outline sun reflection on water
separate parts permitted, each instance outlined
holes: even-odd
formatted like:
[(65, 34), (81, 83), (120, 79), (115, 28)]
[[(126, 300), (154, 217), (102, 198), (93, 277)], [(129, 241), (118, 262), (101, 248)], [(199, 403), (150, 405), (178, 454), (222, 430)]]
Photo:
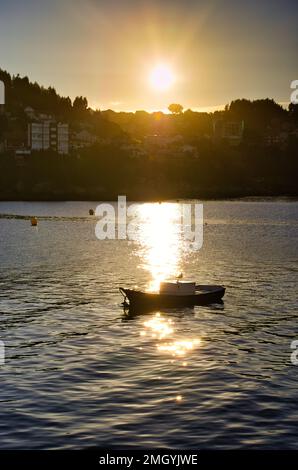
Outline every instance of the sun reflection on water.
[[(187, 245), (183, 240), (183, 235), (181, 222), (182, 212), (182, 205), (174, 203), (153, 204), (155, 203), (137, 205), (137, 215), (138, 225), (137, 229), (138, 253), (142, 260), (141, 267), (150, 273), (151, 279), (146, 288), (151, 291), (158, 291), (160, 282), (177, 276), (182, 270), (183, 264), (183, 256), (188, 250)], [(189, 365), (185, 359), (201, 345), (201, 340), (187, 335), (179, 334), (173, 320), (163, 316), (159, 311), (143, 322), (140, 334), (144, 341), (154, 340), (156, 353), (161, 357), (166, 357), (174, 367), (179, 366), (185, 368)], [(174, 398), (177, 403), (185, 400), (184, 394), (176, 394), (179, 390), (175, 390)]]
[[(185, 358), (189, 355), (197, 348), (201, 345), (201, 339), (187, 336), (181, 335), (176, 330), (174, 321), (172, 319), (164, 318), (160, 312), (153, 315), (142, 324), (143, 328), (140, 333), (140, 334), (146, 342), (154, 340), (156, 351), (160, 356), (160, 361), (163, 357), (171, 356), (168, 360), (174, 367), (181, 366), (185, 368), (189, 365)], [(179, 394), (173, 396), (169, 399), (174, 400), (178, 403), (186, 401), (185, 395)], [(174, 393), (180, 392), (179, 389), (183, 388), (183, 381), (180, 385), (173, 383), (173, 388), (177, 388)], [(158, 380), (162, 380), (162, 376), (158, 376)], [(141, 347), (138, 349), (142, 350), (145, 348)]]
[[(165, 320), (165, 319), (161, 317), (159, 313), (157, 313), (154, 317), (144, 323), (144, 326), (148, 329), (152, 331), (152, 337), (160, 339), (162, 339), (168, 336), (174, 332), (174, 330), (171, 325), (172, 325), (172, 320)], [(141, 334), (142, 336), (146, 336), (146, 332), (142, 330)]]
[(149, 291), (157, 291), (161, 281), (174, 277), (181, 271), (182, 254), (183, 246), (181, 231), (181, 205), (174, 203), (148, 203), (137, 206), (137, 214), (140, 228), (138, 235), (138, 239), (141, 246), (140, 252), (143, 262), (141, 266), (150, 272), (152, 279), (148, 287)]
[[(160, 313), (157, 313), (143, 323), (144, 329), (140, 333), (141, 336), (150, 336), (160, 341), (156, 346), (157, 351), (161, 353), (165, 353), (178, 358), (185, 358), (185, 356), (196, 348), (201, 345), (201, 340), (198, 338), (185, 338), (177, 337), (173, 320), (162, 317)], [(185, 367), (188, 363), (184, 360), (182, 364)], [(167, 339), (167, 341), (163, 340)]]
[(194, 340), (179, 340), (171, 342), (166, 344), (160, 345), (157, 347), (159, 351), (163, 352), (167, 352), (171, 354), (173, 355), (171, 356), (184, 356), (190, 351), (200, 344), (200, 340), (196, 339)]

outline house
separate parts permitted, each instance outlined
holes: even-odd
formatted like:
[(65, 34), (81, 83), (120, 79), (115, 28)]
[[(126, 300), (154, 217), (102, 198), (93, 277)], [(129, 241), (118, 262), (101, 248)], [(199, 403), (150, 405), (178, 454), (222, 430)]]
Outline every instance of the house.
[(24, 109), (24, 111), (25, 113), (28, 118), (34, 120), (32, 119), (36, 119), (36, 115), (34, 109), (32, 107), (28, 106)]
[(86, 131), (85, 129), (78, 132), (73, 132), (71, 136), (71, 147), (74, 149), (78, 149), (90, 146), (96, 143), (98, 140), (96, 136), (87, 130)]
[(240, 144), (243, 138), (244, 125), (244, 121), (226, 121), (222, 119), (217, 120), (213, 121), (213, 137), (214, 141), (223, 140), (227, 141), (231, 146), (236, 146)]
[(196, 147), (192, 145), (188, 144), (184, 144), (181, 148), (182, 151), (185, 156), (188, 156), (193, 158), (197, 158), (198, 156), (198, 151)]
[(137, 142), (129, 142), (131, 143), (127, 143), (121, 146), (121, 149), (126, 152), (133, 158), (142, 158), (147, 156), (147, 154), (143, 147), (141, 143)]
[(280, 147), (284, 147), (291, 139), (296, 139), (298, 136), (298, 129), (295, 123), (285, 122), (280, 122), (278, 123), (271, 123), (267, 128), (264, 135), (264, 143), (268, 146), (275, 145)]
[(144, 143), (145, 147), (150, 148), (165, 148), (169, 147), (173, 145), (183, 144), (183, 138), (181, 135), (167, 136), (155, 134), (156, 135), (149, 135), (144, 137)]
[(39, 113), (35, 111), (32, 107), (28, 106), (24, 109), (24, 111), (26, 115), (29, 120), (50, 121), (54, 120), (52, 116), (44, 113)]

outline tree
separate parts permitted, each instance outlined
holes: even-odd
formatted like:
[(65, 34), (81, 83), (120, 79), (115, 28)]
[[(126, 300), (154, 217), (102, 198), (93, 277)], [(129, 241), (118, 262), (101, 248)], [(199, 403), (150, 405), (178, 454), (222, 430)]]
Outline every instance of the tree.
[(80, 97), (76, 97), (73, 103), (73, 108), (74, 110), (79, 112), (86, 111), (86, 110), (88, 107), (88, 102), (86, 98), (81, 96)]
[(180, 104), (173, 103), (168, 106), (168, 110), (173, 114), (181, 114), (183, 110), (183, 106)]
[(298, 121), (298, 104), (296, 104), (290, 103), (288, 110), (289, 108), (289, 115), (294, 121)]

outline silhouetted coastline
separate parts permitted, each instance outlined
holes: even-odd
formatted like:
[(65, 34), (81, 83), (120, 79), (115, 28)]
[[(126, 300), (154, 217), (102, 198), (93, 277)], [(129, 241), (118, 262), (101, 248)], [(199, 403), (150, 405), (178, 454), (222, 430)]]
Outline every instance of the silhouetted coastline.
[(280, 196), (297, 197), (298, 151), (298, 105), (290, 104), (287, 110), (271, 99), (246, 100), (240, 99), (233, 101), (222, 110), (210, 113), (187, 110), (183, 112), (183, 106), (179, 104), (169, 104), (170, 114), (143, 111), (129, 112), (100, 111), (89, 108), (87, 99), (81, 95), (71, 101), (69, 97), (60, 97), (53, 87), (46, 88), (30, 82), (27, 77), (13, 76), (0, 70), (0, 79), (5, 83), (6, 101), (0, 110), (0, 200), (115, 200), (119, 194), (125, 194), (129, 200), (144, 200), (185, 199), (190, 198), (221, 199), (245, 197), (276, 197)]

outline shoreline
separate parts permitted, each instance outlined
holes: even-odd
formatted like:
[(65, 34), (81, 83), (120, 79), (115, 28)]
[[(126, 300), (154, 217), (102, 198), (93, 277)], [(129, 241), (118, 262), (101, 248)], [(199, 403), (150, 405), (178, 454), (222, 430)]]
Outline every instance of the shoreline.
[[(298, 196), (280, 195), (275, 196), (256, 196), (214, 197), (207, 198), (205, 197), (192, 197), (170, 198), (161, 198), (159, 199), (155, 198), (147, 199), (149, 198), (137, 199), (127, 198), (127, 203), (178, 203), (190, 201), (211, 202), (298, 202)], [(38, 203), (43, 202), (48, 203), (52, 202), (56, 203), (73, 202), (88, 202), (92, 203), (103, 202), (117, 203), (119, 201), (114, 198), (98, 198), (76, 199), (72, 198), (66, 199), (50, 199), (46, 198), (34, 199), (25, 199), (21, 198), (1, 199), (0, 197), (0, 203), (26, 202), (31, 203), (35, 202)]]

